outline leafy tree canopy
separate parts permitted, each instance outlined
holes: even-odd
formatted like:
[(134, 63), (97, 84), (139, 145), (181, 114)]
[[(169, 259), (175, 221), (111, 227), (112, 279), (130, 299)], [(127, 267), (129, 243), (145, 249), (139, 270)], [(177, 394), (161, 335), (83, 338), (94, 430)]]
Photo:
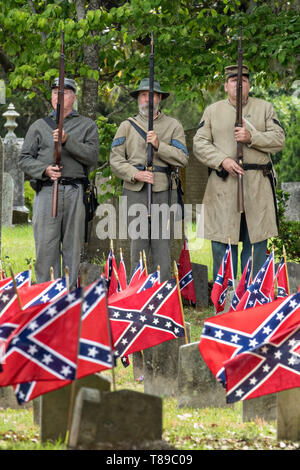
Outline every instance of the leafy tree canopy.
[(299, 1), (225, 0), (220, 1), (204, 0), (132, 0), (124, 1), (92, 0), (88, 2), (81, 0), (8, 0), (1, 2), (0, 23), (0, 63), (7, 79), (8, 91), (23, 87), (31, 98), (37, 93), (49, 98), (51, 80), (58, 75), (58, 66), (61, 29), (65, 31), (66, 75), (73, 77), (81, 83), (88, 113), (93, 115), (96, 104), (91, 104), (91, 87), (103, 96), (110, 95), (116, 86), (123, 88), (135, 86), (139, 80), (148, 73), (149, 33), (153, 29), (155, 40), (155, 72), (163, 87), (175, 93), (178, 100), (201, 100), (203, 89), (215, 89), (223, 79), (223, 67), (237, 60), (237, 37), (240, 24), (243, 29), (244, 59), (251, 71), (256, 72), (256, 81), (267, 83), (279, 81), (289, 87), (300, 72), (299, 56), (300, 30)]

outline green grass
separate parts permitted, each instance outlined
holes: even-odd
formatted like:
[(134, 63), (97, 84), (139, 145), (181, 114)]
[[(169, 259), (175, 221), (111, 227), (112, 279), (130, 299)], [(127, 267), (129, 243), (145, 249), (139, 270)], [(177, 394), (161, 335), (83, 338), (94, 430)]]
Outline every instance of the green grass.
[(34, 263), (35, 257), (35, 248), (34, 243), (33, 230), (31, 225), (18, 225), (11, 227), (2, 227), (1, 259), (7, 275), (10, 275), (8, 264), (12, 265), (13, 272), (17, 273), (27, 269), (30, 263), (32, 264), (32, 279), (35, 283)]

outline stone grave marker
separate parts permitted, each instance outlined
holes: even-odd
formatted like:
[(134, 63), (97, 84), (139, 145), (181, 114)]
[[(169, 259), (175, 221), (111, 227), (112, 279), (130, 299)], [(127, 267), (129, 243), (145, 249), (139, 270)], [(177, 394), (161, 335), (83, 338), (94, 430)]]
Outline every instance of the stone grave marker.
[(193, 342), (180, 347), (179, 352), (178, 379), (178, 408), (186, 407), (197, 408), (216, 407), (214, 408), (225, 407), (232, 407), (232, 405), (226, 403), (226, 395), (225, 390), (221, 384), (216, 379), (207, 366), (200, 353), (198, 346), (200, 342)]
[[(69, 415), (69, 408), (71, 397), (71, 385), (69, 385), (52, 392), (47, 393), (41, 396), (40, 411), (40, 439), (43, 444), (46, 440), (53, 441), (60, 439), (64, 440), (67, 432)], [(76, 380), (75, 383), (75, 398), (82, 387), (89, 387), (104, 391), (110, 390), (111, 383), (108, 379), (103, 377), (98, 373)]]
[[(182, 345), (185, 344), (185, 336), (167, 341), (150, 348), (148, 348), (143, 351), (144, 364), (144, 392), (158, 396), (176, 396), (178, 391), (178, 364), (179, 350)], [(190, 342), (190, 324), (186, 322), (187, 337)]]
[(300, 408), (299, 404), (300, 400), (300, 388), (295, 388), (282, 391), (278, 393), (277, 406), (277, 440), (283, 440), (300, 441)]
[(195, 263), (191, 263), (192, 270), (195, 290), (196, 298), (196, 305), (202, 307), (208, 307), (208, 271), (207, 266)]
[(13, 209), (14, 187), (14, 183), (13, 179), (11, 175), (5, 172), (4, 174), (3, 172), (3, 181), (2, 204), (2, 225), (6, 226), (10, 226), (12, 225), (13, 213)]
[(31, 408), (32, 406), (32, 402), (29, 402), (22, 405), (19, 405), (17, 400), (15, 396), (14, 390), (12, 386), (7, 386), (5, 387), (0, 387), (0, 408), (6, 409), (8, 408), (12, 409), (16, 409)]
[(299, 181), (297, 182), (286, 182), (281, 184), (281, 188), (284, 192), (288, 192), (290, 196), (285, 210), (285, 216), (287, 220), (289, 220), (300, 221), (300, 183)]
[(252, 421), (258, 418), (268, 422), (277, 420), (277, 394), (270, 394), (268, 395), (264, 395), (260, 397), (242, 401), (242, 416), (243, 422)]
[(94, 450), (99, 449), (134, 449), (150, 443), (154, 441), (158, 441), (162, 439), (162, 402), (161, 398), (138, 392), (129, 390), (124, 390), (109, 392), (100, 392), (99, 390), (83, 387), (80, 391), (76, 398), (69, 442), (69, 447), (73, 449), (90, 449)]

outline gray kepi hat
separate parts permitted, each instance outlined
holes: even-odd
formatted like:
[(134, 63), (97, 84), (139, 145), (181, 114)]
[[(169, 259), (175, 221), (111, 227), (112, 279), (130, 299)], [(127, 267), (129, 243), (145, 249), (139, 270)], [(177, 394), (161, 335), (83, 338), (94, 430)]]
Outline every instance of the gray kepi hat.
[[(238, 72), (238, 65), (231, 65), (226, 67), (225, 68), (225, 74), (226, 80), (227, 80), (232, 77), (237, 76)], [(242, 65), (242, 75), (247, 76), (249, 79), (249, 71), (247, 66), (246, 65)]]
[[(134, 90), (135, 91), (130, 92), (130, 94), (132, 97), (137, 98), (139, 92), (142, 91), (149, 91), (149, 78), (143, 78), (140, 83), (138, 89)], [(161, 90), (160, 83), (156, 80), (154, 80), (153, 90), (158, 93), (161, 94), (162, 94), (162, 99), (168, 98), (167, 97), (171, 94)]]
[[(64, 88), (66, 89), (70, 89), (76, 93), (76, 84), (75, 80), (67, 78), (64, 78)], [(55, 79), (52, 85), (51, 86), (52, 90), (54, 88), (57, 88), (59, 84), (59, 78), (55, 78)]]

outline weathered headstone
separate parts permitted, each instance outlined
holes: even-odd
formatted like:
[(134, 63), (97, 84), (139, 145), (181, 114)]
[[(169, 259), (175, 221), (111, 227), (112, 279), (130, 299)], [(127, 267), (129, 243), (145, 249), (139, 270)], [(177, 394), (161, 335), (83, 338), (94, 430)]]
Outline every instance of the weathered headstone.
[[(40, 438), (41, 442), (51, 441), (55, 441), (59, 439), (65, 439), (68, 426), (70, 402), (71, 400), (71, 389), (72, 385), (67, 386), (45, 394), (41, 397), (40, 420)], [(102, 391), (106, 391), (110, 390), (110, 381), (99, 374), (94, 374), (77, 380), (74, 382), (75, 386), (75, 398), (82, 387), (90, 387)]]
[(185, 196), (185, 204), (193, 204), (193, 206), (202, 202), (207, 182), (208, 176), (208, 168), (196, 159), (193, 153), (193, 138), (197, 130), (198, 129), (190, 129), (186, 131), (185, 130), (186, 142), (189, 154), (189, 162), (185, 170), (185, 184), (184, 188)]
[(13, 217), (13, 207), (14, 187), (14, 183), (13, 179), (11, 175), (5, 172), (3, 175), (3, 181), (2, 204), (2, 225), (6, 226), (10, 226), (12, 225)]
[(153, 441), (161, 440), (162, 436), (162, 400), (158, 397), (145, 394), (129, 390), (123, 390), (111, 392), (99, 392), (99, 390), (88, 388), (82, 388), (76, 399), (70, 436), (69, 445), (71, 448), (88, 449), (120, 449), (141, 448), (142, 445)]
[(0, 408), (7, 409), (7, 408), (14, 409), (31, 408), (33, 403), (29, 402), (22, 405), (19, 405), (15, 396), (14, 390), (12, 386), (8, 386), (4, 387), (0, 387)]
[(267, 422), (274, 421), (277, 419), (277, 394), (270, 394), (268, 395), (264, 395), (257, 398), (242, 401), (242, 416), (243, 422), (252, 421), (258, 418)]
[(196, 304), (201, 307), (208, 307), (208, 271), (207, 266), (196, 263), (191, 263), (192, 270), (195, 289), (196, 299)]
[[(148, 348), (143, 351), (144, 364), (144, 392), (147, 393), (159, 396), (176, 396), (178, 392), (178, 366), (179, 350), (182, 345), (185, 344), (185, 337), (179, 337), (162, 343), (150, 348)], [(186, 322), (187, 337), (189, 343), (190, 340), (190, 324)]]
[(131, 357), (132, 357), (132, 361), (133, 373), (134, 379), (136, 380), (144, 374), (144, 359), (143, 355), (144, 355), (143, 351), (139, 351), (134, 353), (133, 353)]
[(202, 358), (198, 347), (199, 343), (195, 342), (180, 347), (179, 352), (178, 381), (178, 408), (188, 407), (195, 408), (217, 407), (232, 407), (226, 403), (226, 395), (225, 390), (219, 382), (215, 378)]
[(297, 292), (300, 284), (300, 264), (297, 263), (287, 262), (287, 267), (289, 280), (290, 292), (292, 294)]
[(278, 393), (277, 408), (277, 440), (283, 440), (300, 441), (300, 408), (299, 404), (300, 400), (300, 388), (295, 388), (282, 391)]
[(296, 221), (300, 221), (300, 183), (299, 181), (297, 182), (289, 182), (283, 183), (282, 182), (281, 187), (284, 192), (288, 192), (290, 196), (287, 202), (287, 205), (285, 211), (285, 216), (287, 220)]
[(102, 269), (100, 265), (98, 265), (86, 262), (80, 263), (79, 272), (81, 276), (85, 271), (87, 275), (86, 282), (87, 285), (92, 283), (100, 279), (102, 271)]
[(13, 209), (12, 224), (23, 224), (28, 222), (29, 209), (25, 207), (24, 182), (24, 172), (18, 167), (18, 162), (21, 149), (24, 139), (17, 138), (14, 132), (15, 128), (19, 125), (14, 121), (20, 114), (16, 112), (12, 103), (10, 103), (7, 110), (3, 115), (7, 120), (4, 126), (8, 131), (3, 140), (4, 154), (4, 171), (10, 174), (13, 180), (14, 184)]

